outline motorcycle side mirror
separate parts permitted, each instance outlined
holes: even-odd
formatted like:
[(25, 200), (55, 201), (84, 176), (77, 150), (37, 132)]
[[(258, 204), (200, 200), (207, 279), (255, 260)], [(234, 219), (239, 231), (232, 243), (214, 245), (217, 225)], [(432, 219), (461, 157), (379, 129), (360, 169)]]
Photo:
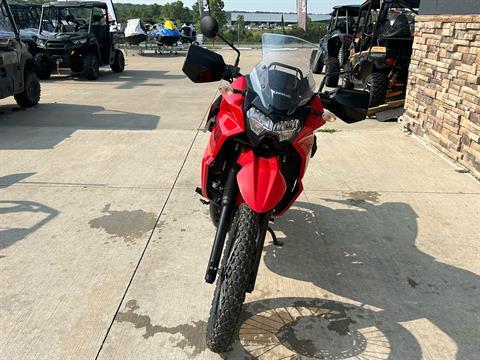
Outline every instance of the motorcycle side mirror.
[(372, 73), (373, 69), (373, 64), (371, 61), (367, 60), (361, 60), (356, 66), (354, 70), (354, 74), (357, 79), (364, 80)]
[(219, 25), (216, 19), (210, 16), (206, 16), (201, 19), (200, 28), (201, 26), (201, 31), (204, 36), (208, 38), (215, 38), (217, 35), (219, 31)]

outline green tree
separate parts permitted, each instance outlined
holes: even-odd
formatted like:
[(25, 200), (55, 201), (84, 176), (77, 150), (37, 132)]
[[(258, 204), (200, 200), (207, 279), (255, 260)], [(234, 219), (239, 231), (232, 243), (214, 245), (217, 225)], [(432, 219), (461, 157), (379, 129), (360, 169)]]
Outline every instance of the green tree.
[(244, 17), (243, 15), (239, 15), (236, 20), (236, 27), (242, 32), (245, 28), (245, 22)]
[(196, 1), (192, 7), (192, 16), (193, 22), (197, 30), (198, 32), (200, 28), (200, 13), (198, 1), (197, 3)]
[(177, 1), (170, 3), (166, 3), (163, 7), (162, 16), (167, 19), (174, 21), (178, 20), (183, 21), (187, 21), (192, 18), (192, 14), (190, 9), (184, 6), (183, 1)]
[(237, 40), (239, 43), (245, 40), (245, 23), (244, 16), (240, 15), (239, 15), (236, 20), (235, 29), (236, 27), (237, 36)]
[(209, 2), (210, 6), (210, 10), (211, 16), (215, 18), (218, 21), (220, 29), (221, 29), (225, 26), (227, 22), (227, 18), (226, 14), (224, 10), (224, 2), (221, 0), (210, 0)]

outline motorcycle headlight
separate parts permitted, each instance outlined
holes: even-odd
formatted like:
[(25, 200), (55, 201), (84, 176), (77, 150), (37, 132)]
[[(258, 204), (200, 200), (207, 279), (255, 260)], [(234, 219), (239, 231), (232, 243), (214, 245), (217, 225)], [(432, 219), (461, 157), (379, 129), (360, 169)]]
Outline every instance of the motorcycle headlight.
[(76, 45), (82, 44), (86, 44), (87, 40), (88, 39), (84, 38), (82, 39), (78, 39), (72, 40), (72, 43)]
[(296, 119), (280, 121), (275, 123), (267, 116), (257, 109), (253, 107), (247, 111), (247, 116), (250, 129), (254, 133), (259, 136), (266, 134), (271, 134), (275, 136), (280, 142), (292, 140), (296, 136), (300, 129), (300, 121)]

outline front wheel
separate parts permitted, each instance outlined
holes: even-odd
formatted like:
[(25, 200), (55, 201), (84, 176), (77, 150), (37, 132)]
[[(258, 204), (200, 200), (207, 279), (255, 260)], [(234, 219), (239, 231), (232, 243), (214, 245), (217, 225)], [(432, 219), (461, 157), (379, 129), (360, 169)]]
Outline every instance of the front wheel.
[(338, 86), (339, 78), (340, 64), (339, 60), (337, 55), (337, 57), (331, 57), (327, 59), (325, 66), (326, 66), (325, 75), (327, 78), (325, 84), (330, 87), (336, 87)]
[(314, 74), (321, 74), (322, 71), (324, 66), (321, 59), (321, 55), (317, 54), (319, 53), (319, 50), (313, 50), (311, 54), (310, 64), (311, 70)]
[(114, 56), (114, 61), (111, 65), (111, 68), (114, 73), (120, 73), (124, 71), (125, 65), (125, 60), (124, 55), (122, 51), (116, 48)]
[(83, 69), (85, 77), (89, 80), (94, 80), (98, 79), (100, 73), (99, 68), (99, 62), (97, 56), (94, 54), (90, 53), (86, 55), (85, 56), (83, 62)]
[(382, 72), (373, 72), (367, 77), (365, 85), (365, 89), (370, 92), (370, 98), (369, 107), (375, 107), (384, 104), (386, 99), (388, 83), (388, 77), (386, 73)]
[(37, 53), (34, 57), (33, 62), (34, 70), (40, 80), (48, 80), (51, 76), (52, 70), (51, 66), (50, 61), (47, 55), (42, 53)]
[(230, 347), (250, 282), (256, 255), (256, 240), (259, 229), (259, 215), (250, 209), (246, 204), (242, 204), (238, 209), (233, 222), (223, 255), (221, 272), (217, 280), (215, 291), (207, 327), (206, 341), (208, 348), (214, 352), (225, 352)]
[(37, 76), (34, 72), (29, 70), (25, 70), (24, 79), (24, 90), (20, 93), (16, 94), (14, 97), (18, 105), (22, 107), (31, 107), (38, 104), (41, 94), (41, 90), (39, 81)]

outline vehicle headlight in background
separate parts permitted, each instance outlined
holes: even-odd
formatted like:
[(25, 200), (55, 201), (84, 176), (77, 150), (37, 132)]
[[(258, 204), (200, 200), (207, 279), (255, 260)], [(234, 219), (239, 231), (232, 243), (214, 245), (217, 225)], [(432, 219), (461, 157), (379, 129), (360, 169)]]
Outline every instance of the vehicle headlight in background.
[(36, 41), (37, 46), (41, 48), (44, 48), (46, 44), (46, 40), (38, 39)]
[(72, 43), (76, 45), (82, 44), (86, 44), (87, 40), (86, 38), (82, 38), (84, 39), (80, 39), (72, 40)]
[(275, 123), (267, 116), (257, 109), (253, 107), (247, 111), (247, 115), (250, 129), (252, 131), (259, 136), (266, 134), (271, 134), (275, 136), (280, 142), (285, 141), (292, 140), (296, 136), (300, 129), (300, 121), (296, 119), (282, 121)]

